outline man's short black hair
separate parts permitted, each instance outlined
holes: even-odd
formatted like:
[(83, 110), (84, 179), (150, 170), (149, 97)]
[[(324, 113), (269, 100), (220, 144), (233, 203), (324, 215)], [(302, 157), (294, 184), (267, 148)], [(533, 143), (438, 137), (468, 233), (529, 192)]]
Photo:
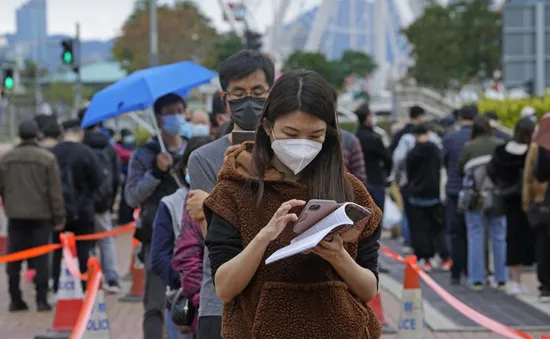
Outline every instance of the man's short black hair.
[(416, 136), (423, 135), (427, 134), (430, 130), (429, 126), (427, 124), (423, 123), (418, 125), (413, 128), (412, 133)]
[(273, 62), (267, 55), (255, 50), (243, 50), (222, 61), (218, 68), (219, 79), (222, 90), (226, 91), (230, 81), (240, 80), (258, 71), (262, 71), (264, 72), (267, 84), (271, 87), (274, 83), (275, 71), (275, 67)]
[(357, 116), (360, 124), (363, 125), (366, 119), (366, 118), (370, 116), (371, 112), (369, 105), (366, 103), (364, 103), (358, 107), (354, 112)]
[(81, 130), (80, 125), (80, 120), (78, 119), (71, 119), (63, 122), (62, 125), (63, 130), (67, 132), (78, 132)]
[(409, 114), (409, 118), (412, 119), (416, 119), (421, 116), (425, 115), (425, 111), (422, 107), (415, 105), (410, 108)]
[(484, 114), (489, 120), (496, 121), (500, 121), (499, 117), (496, 113), (492, 111), (487, 111), (489, 112), (485, 112)]
[(477, 105), (466, 105), (460, 109), (459, 115), (462, 120), (473, 121), (478, 115), (478, 109)]
[(49, 121), (45, 123), (42, 127), (42, 132), (44, 137), (53, 138), (57, 139), (62, 134), (62, 130), (59, 124), (55, 120), (53, 121)]
[(156, 99), (153, 106), (154, 112), (155, 114), (159, 115), (162, 113), (162, 109), (165, 107), (174, 105), (182, 103), (184, 107), (184, 109), (187, 109), (187, 104), (185, 100), (180, 96), (174, 93), (169, 93)]
[(38, 123), (34, 120), (28, 119), (30, 120), (25, 120), (20, 123), (18, 131), (19, 137), (23, 140), (30, 140), (34, 139), (38, 137), (39, 129)]

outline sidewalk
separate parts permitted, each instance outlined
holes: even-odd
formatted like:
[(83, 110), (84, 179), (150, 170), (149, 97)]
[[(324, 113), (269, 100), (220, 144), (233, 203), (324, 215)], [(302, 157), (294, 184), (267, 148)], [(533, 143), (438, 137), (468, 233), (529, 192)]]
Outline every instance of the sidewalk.
[[(51, 326), (54, 313), (37, 313), (35, 310), (33, 286), (22, 282), (25, 299), (31, 308), (30, 312), (11, 314), (7, 311), (9, 302), (8, 298), (6, 277), (4, 264), (0, 264), (0, 331), (2, 338), (19, 339), (29, 339), (38, 334), (42, 333)], [(118, 295), (106, 295), (106, 302), (110, 320), (112, 338), (121, 339), (142, 339), (141, 320), (143, 312), (143, 307), (141, 303), (122, 303), (118, 301)], [(427, 329), (425, 339), (493, 339), (502, 338), (502, 336), (485, 332), (432, 332)], [(399, 301), (382, 287), (382, 300), (386, 318), (390, 325), (395, 328), (398, 322), (400, 306)], [(124, 276), (129, 266), (131, 234), (124, 234), (116, 237), (120, 273)], [(394, 339), (397, 335), (383, 335), (382, 339)], [(124, 282), (122, 294), (129, 288), (129, 283)], [(538, 339), (542, 333), (536, 332), (531, 334)]]

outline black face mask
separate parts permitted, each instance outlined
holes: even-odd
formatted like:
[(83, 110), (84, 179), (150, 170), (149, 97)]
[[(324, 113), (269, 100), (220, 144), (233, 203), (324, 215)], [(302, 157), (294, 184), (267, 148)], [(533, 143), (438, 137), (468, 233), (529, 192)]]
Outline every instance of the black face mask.
[(231, 111), (231, 118), (233, 122), (237, 125), (243, 130), (247, 131), (251, 131), (255, 129), (259, 122), (261, 116), (261, 112), (266, 99), (264, 98), (246, 97), (230, 101), (229, 103)]

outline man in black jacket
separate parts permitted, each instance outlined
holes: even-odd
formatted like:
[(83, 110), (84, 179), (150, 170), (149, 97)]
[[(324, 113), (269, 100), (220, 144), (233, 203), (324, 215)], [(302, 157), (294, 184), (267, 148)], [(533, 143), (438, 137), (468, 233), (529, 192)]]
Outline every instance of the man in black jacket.
[(375, 202), (383, 212), (384, 206), (386, 183), (387, 177), (391, 170), (392, 166), (392, 159), (390, 154), (383, 143), (382, 137), (374, 131), (373, 127), (375, 123), (375, 114), (371, 112), (368, 104), (363, 104), (354, 112), (358, 116), (359, 126), (356, 135), (360, 141), (362, 147), (367, 176), (367, 187)]
[(390, 146), (390, 152), (393, 153), (399, 144), (399, 142), (404, 135), (413, 132), (414, 127), (422, 123), (424, 119), (425, 115), (425, 111), (422, 107), (418, 106), (411, 106), (409, 113), (409, 122), (398, 132), (394, 136), (392, 142)]
[[(97, 156), (98, 164), (102, 182), (95, 194), (94, 205), (95, 209), (94, 220), (94, 226), (95, 232), (99, 233), (112, 230), (112, 207), (115, 200), (120, 183), (120, 169), (119, 160), (115, 150), (109, 143), (109, 138), (104, 132), (100, 131), (101, 125), (96, 125), (87, 129), (84, 133), (83, 143), (91, 148)], [(100, 252), (101, 264), (107, 283), (103, 285), (103, 289), (108, 292), (117, 293), (120, 291), (119, 277), (116, 262), (116, 251), (113, 237), (109, 237), (98, 240)]]
[[(66, 121), (62, 125), (64, 132), (64, 140), (51, 149), (57, 159), (61, 174), (65, 207), (67, 211), (67, 222), (65, 230), (80, 235), (94, 233), (94, 192), (101, 183), (101, 177), (99, 171), (97, 158), (92, 149), (81, 143), (83, 134), (80, 128), (80, 123), (78, 119)], [(92, 246), (92, 241), (79, 241), (76, 245), (80, 269), (84, 273), (87, 269), (87, 263)], [(54, 290), (57, 291), (62, 252), (59, 250), (54, 252), (53, 274), (54, 280)], [(60, 243), (59, 234), (57, 231), (54, 235), (54, 242)]]
[(440, 183), (442, 163), (441, 151), (437, 145), (429, 141), (429, 129), (422, 123), (414, 128), (413, 133), (416, 138), (415, 146), (407, 155), (406, 164), (407, 184), (409, 209), (408, 216), (411, 230), (412, 242), (415, 254), (419, 260), (419, 266), (428, 271), (432, 269), (431, 261), (437, 252), (443, 261), (442, 267), (445, 270), (449, 270), (451, 266), (449, 255), (444, 239), (443, 210), (440, 198)]

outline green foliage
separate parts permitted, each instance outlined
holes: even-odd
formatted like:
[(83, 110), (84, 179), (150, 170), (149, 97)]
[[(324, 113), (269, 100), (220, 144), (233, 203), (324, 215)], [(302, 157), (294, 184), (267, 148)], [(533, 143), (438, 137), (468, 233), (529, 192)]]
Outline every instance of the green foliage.
[(217, 54), (213, 56), (212, 60), (204, 65), (211, 68), (216, 68), (222, 61), (245, 48), (244, 44), (241, 38), (234, 33), (228, 33), (220, 36), (215, 43)]
[(546, 113), (550, 111), (550, 96), (547, 95), (541, 98), (535, 97), (520, 99), (511, 99), (499, 100), (483, 99), (477, 102), (478, 108), (480, 112), (494, 111), (498, 115), (503, 125), (512, 129), (520, 118), (520, 113), (523, 108), (527, 106), (533, 107), (536, 111), (539, 118)]
[[(207, 18), (192, 1), (184, 0), (171, 5), (158, 5), (157, 9), (158, 25), (158, 38), (159, 64), (166, 64), (186, 60), (191, 60), (203, 64), (216, 52), (215, 42), (218, 38), (218, 34)], [(149, 67), (149, 43), (150, 39), (149, 24), (149, 0), (140, 0), (135, 3), (134, 11), (127, 19), (122, 28), (122, 33), (117, 39), (113, 47), (113, 53), (116, 59), (130, 72)]]
[(500, 69), (501, 51), (500, 41), (501, 31), (500, 15), (489, 10), (489, 0), (461, 0), (444, 7), (433, 3), (425, 9), (423, 15), (407, 28), (402, 31), (413, 47), (412, 54), (416, 64), (411, 68), (410, 73), (420, 84), (440, 89), (448, 88), (453, 83), (464, 83), (474, 76), (482, 78), (490, 77), (496, 69)]
[(353, 121), (340, 121), (339, 123), (339, 127), (352, 133), (355, 133), (358, 127), (358, 123)]
[(152, 136), (150, 132), (145, 128), (141, 126), (138, 126), (134, 131), (134, 137), (136, 142), (136, 146), (141, 146), (145, 145), (151, 136)]
[(347, 50), (343, 54), (339, 61), (337, 62), (339, 67), (345, 75), (352, 75), (360, 77), (364, 77), (374, 71), (377, 67), (375, 62), (369, 55), (359, 51)]
[(323, 76), (333, 86), (338, 89), (342, 88), (346, 77), (352, 75), (364, 77), (376, 69), (376, 65), (372, 58), (363, 52), (349, 50), (344, 52), (341, 58), (336, 61), (329, 61), (323, 54), (310, 52), (296, 51), (289, 56), (284, 65), (283, 71), (287, 71), (302, 68), (311, 70), (316, 72)]
[[(52, 83), (47, 86), (45, 86), (42, 90), (43, 97), (46, 102), (57, 104), (62, 104), (71, 107), (74, 105), (74, 85), (65, 83)], [(95, 91), (93, 89), (84, 86), (82, 89), (83, 101), (90, 100), (93, 95)]]

